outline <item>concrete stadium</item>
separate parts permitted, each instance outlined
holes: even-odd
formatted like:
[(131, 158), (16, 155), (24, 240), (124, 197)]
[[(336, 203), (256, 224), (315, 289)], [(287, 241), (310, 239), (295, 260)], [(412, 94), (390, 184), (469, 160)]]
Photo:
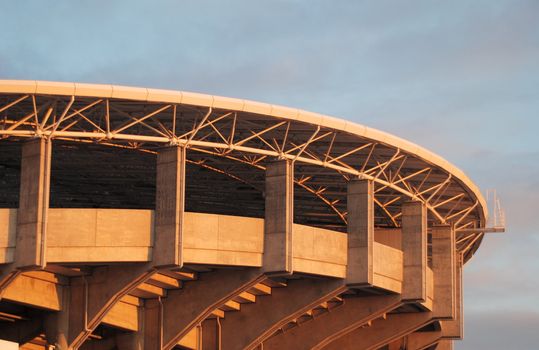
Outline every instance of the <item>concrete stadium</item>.
[(186, 92), (104, 85), (34, 81), (0, 81), (0, 345), (7, 349), (127, 349), (451, 349), (453, 340), (463, 337), (462, 290), (462, 268), (478, 248), (486, 231), (500, 229), (487, 227), (488, 209), (479, 189), (461, 170), (420, 146), (377, 130), (328, 116), (265, 103)]

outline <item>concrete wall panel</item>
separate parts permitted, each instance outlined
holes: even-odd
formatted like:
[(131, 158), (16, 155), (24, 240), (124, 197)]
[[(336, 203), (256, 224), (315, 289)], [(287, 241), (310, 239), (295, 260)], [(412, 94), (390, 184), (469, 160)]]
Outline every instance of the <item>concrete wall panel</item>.
[(262, 262), (264, 223), (263, 219), (232, 216), (186, 212), (184, 219), (184, 263), (198, 263), (239, 266), (261, 266)]
[(60, 209), (56, 208), (50, 210), (48, 224), (47, 257), (49, 262), (76, 262), (147, 261), (151, 260), (151, 251), (153, 232), (153, 210), (103, 209)]
[(377, 287), (399, 293), (402, 291), (403, 271), (403, 254), (400, 250), (375, 242), (373, 249), (373, 285)]
[(343, 233), (304, 225), (294, 224), (293, 246), (294, 258), (294, 272), (310, 273), (343, 278), (346, 276), (347, 252), (347, 235)]

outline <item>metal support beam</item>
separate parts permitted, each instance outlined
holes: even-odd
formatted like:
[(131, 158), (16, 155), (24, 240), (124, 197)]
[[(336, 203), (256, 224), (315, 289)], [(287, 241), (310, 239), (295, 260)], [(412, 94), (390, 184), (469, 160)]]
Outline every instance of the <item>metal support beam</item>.
[(289, 322), (299, 317), (324, 302), (346, 291), (346, 285), (340, 280), (324, 279), (326, 280), (306, 279), (291, 280), (285, 288), (278, 288), (273, 291), (272, 295), (259, 298), (256, 303), (242, 308), (241, 312), (232, 313), (222, 320), (222, 349), (254, 349), (276, 331)]

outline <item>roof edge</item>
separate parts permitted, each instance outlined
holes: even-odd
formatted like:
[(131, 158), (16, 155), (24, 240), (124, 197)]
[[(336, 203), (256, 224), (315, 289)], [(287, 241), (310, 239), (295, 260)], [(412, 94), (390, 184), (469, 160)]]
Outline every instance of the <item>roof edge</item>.
[(414, 155), (429, 163), (441, 168), (453, 176), (476, 197), (481, 207), (484, 221), (486, 223), (488, 212), (486, 202), (478, 187), (463, 171), (440, 156), (418, 145), (394, 135), (356, 123), (326, 115), (310, 112), (304, 110), (249, 100), (233, 98), (182, 91), (135, 87), (117, 85), (29, 80), (0, 80), (0, 92), (7, 93), (38, 94), (106, 98), (113, 98), (152, 102), (173, 103), (234, 110), (270, 116), (294, 121), (298, 121), (345, 132), (398, 148), (403, 151)]

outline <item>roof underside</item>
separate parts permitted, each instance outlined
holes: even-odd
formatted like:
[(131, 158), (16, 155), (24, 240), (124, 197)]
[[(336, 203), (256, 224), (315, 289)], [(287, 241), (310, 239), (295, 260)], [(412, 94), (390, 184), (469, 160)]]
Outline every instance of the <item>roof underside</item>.
[(469, 229), (484, 227), (486, 207), (479, 191), (463, 173), (442, 159), (419, 147), (389, 135), (349, 123), (296, 110), (295, 116), (286, 108), (274, 106), (264, 115), (265, 105), (247, 101), (227, 99), (203, 95), (175, 92), (154, 92), (155, 98), (150, 99), (148, 89), (143, 99), (131, 88), (111, 87), (110, 97), (96, 87), (85, 85), (86, 93), (68, 93), (60, 88), (38, 90), (38, 82), (31, 90), (24, 83), (0, 82), (0, 206), (17, 206), (20, 154), (17, 150), (21, 140), (38, 136), (54, 139), (51, 188), (51, 206), (70, 207), (153, 208), (155, 183), (155, 154), (158, 148), (174, 143), (187, 146), (187, 210), (247, 216), (262, 217), (264, 209), (264, 172), (267, 162), (277, 158), (294, 160), (295, 184), (295, 222), (338, 230), (346, 232), (346, 184), (351, 177), (360, 177), (375, 180), (376, 225), (380, 227), (400, 227), (401, 206), (404, 201), (419, 200), (427, 204), (429, 224), (453, 223), (456, 227), (458, 245), (467, 260), (480, 244), (482, 234)]

